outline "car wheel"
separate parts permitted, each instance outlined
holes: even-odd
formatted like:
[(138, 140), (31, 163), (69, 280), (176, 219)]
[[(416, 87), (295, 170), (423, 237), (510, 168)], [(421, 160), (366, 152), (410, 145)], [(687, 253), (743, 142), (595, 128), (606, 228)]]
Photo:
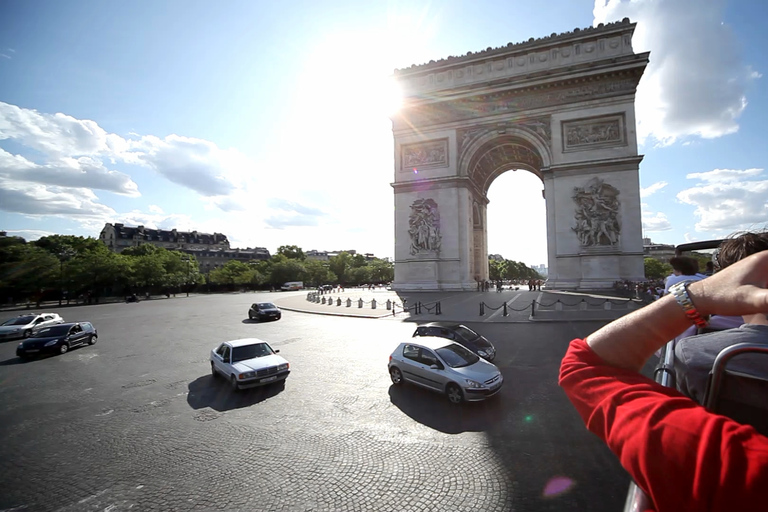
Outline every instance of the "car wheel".
[(88, 340), (88, 344), (91, 345), (95, 344), (98, 338), (96, 335), (90, 335)]
[(397, 367), (394, 367), (390, 368), (390, 376), (393, 384), (397, 385), (401, 385), (403, 382), (403, 378), (402, 373)]
[(63, 343), (59, 348), (59, 353), (61, 354), (65, 354), (68, 352), (69, 348), (69, 347), (68, 343)]
[(249, 320), (253, 320), (254, 319), (253, 315), (249, 310), (248, 317), (249, 315)]
[(238, 391), (239, 389), (236, 377), (234, 376), (236, 375), (232, 375), (230, 381), (231, 387), (232, 385), (233, 390)]
[(213, 362), (211, 362), (211, 369), (212, 377), (214, 378), (218, 378), (219, 376), (218, 372), (216, 371), (215, 366)]
[(449, 401), (454, 404), (459, 404), (463, 401), (463, 397), (461, 389), (456, 384), (450, 383), (446, 388), (446, 394)]

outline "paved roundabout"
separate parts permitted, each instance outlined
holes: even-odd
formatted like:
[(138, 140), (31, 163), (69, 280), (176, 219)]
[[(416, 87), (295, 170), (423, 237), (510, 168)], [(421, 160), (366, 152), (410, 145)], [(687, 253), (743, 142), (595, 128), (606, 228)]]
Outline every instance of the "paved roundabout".
[[(245, 319), (251, 302), (278, 299), (277, 293), (207, 296), (57, 309), (66, 320), (91, 320), (99, 330), (99, 343), (66, 354), (23, 363), (14, 356), (15, 342), (0, 343), (0, 484), (0, 510), (82, 511), (161, 510), (221, 510), (348, 511), (358, 510), (515, 511), (621, 510), (627, 479), (611, 454), (585, 429), (556, 383), (558, 363), (570, 338), (591, 332), (599, 323), (468, 323), (494, 341), (498, 349), (497, 362), (505, 377), (505, 389), (489, 402), (454, 407), (441, 396), (408, 386), (392, 387), (386, 371), (387, 357), (398, 341), (409, 338), (419, 319), (398, 315), (377, 319), (313, 315), (286, 310), (280, 322), (256, 323)], [(292, 365), (287, 384), (236, 393), (210, 376), (207, 353), (220, 340), (255, 336), (270, 342)]]

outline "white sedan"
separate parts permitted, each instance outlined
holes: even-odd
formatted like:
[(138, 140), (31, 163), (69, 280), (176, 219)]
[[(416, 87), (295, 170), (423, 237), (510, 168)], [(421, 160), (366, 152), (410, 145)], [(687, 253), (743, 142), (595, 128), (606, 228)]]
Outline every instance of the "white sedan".
[(279, 350), (275, 350), (266, 342), (253, 338), (246, 338), (222, 343), (210, 353), (211, 370), (213, 377), (224, 376), (235, 390), (261, 386), (285, 380), (290, 372), (289, 363), (282, 357), (278, 355)]
[(37, 314), (23, 314), (8, 320), (0, 325), (0, 341), (19, 338), (27, 338), (39, 330), (46, 327), (50, 327), (64, 322), (63, 318), (59, 315), (55, 313), (41, 313)]

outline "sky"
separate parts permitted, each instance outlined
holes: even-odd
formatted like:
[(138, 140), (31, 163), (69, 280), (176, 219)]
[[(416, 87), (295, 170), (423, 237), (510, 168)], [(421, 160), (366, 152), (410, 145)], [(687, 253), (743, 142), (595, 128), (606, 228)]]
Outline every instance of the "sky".
[[(632, 44), (636, 52), (651, 51), (650, 62), (640, 83), (636, 103), (644, 236), (656, 243), (675, 244), (724, 236), (737, 230), (768, 228), (768, 150), (764, 141), (764, 119), (768, 118), (768, 43), (761, 21), (768, 15), (768, 3), (761, 0), (474, 0), (352, 1), (330, 0), (208, 2), (188, 0), (113, 2), (81, 1), (0, 0), (0, 230), (31, 240), (54, 233), (97, 237), (106, 222), (226, 234), (233, 247), (265, 247), (273, 254), (281, 244), (328, 251), (352, 249), (382, 257), (394, 257), (394, 153), (391, 120), (399, 100), (391, 77), (394, 69), (629, 17), (637, 26)], [(545, 207), (541, 181), (529, 172), (504, 172), (488, 190), (488, 252), (535, 266), (547, 262)]]

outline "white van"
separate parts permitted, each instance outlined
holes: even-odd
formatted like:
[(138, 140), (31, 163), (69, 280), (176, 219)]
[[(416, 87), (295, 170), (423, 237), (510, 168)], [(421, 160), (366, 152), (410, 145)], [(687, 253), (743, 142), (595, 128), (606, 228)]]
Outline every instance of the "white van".
[(282, 285), (281, 288), (282, 291), (290, 291), (303, 290), (304, 288), (303, 282), (299, 281), (295, 282), (287, 282)]

